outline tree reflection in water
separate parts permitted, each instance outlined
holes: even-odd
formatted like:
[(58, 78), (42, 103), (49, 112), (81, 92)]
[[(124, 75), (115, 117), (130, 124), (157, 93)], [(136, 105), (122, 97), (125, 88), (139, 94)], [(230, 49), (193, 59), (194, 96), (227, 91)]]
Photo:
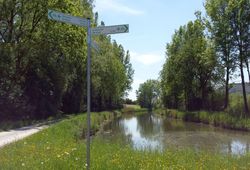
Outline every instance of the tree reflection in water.
[(119, 118), (109, 124), (104, 128), (104, 132), (100, 136), (101, 138), (113, 141), (118, 141), (124, 144), (128, 144), (132, 145), (134, 149), (158, 150), (162, 150), (168, 148), (192, 148), (198, 151), (203, 150), (207, 150), (213, 152), (219, 152), (239, 155), (244, 153), (249, 152), (250, 134), (247, 132), (233, 131), (220, 128), (217, 128), (207, 125), (195, 123), (185, 122), (178, 120), (173, 119), (169, 119), (157, 116), (153, 114), (143, 114), (145, 115), (135, 116), (131, 115)]

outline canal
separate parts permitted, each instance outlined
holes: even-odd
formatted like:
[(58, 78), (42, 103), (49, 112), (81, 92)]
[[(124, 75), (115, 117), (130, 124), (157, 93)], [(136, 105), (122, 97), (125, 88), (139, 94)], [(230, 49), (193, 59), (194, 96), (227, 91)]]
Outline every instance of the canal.
[(149, 114), (138, 115), (140, 116), (130, 115), (126, 115), (117, 119), (110, 123), (105, 126), (103, 132), (98, 136), (108, 142), (119, 141), (126, 145), (131, 145), (134, 149), (141, 150), (155, 150), (162, 151), (168, 148), (174, 149), (189, 148), (199, 151), (217, 152), (221, 153), (238, 155), (242, 155), (249, 152), (250, 138), (250, 133), (248, 132), (229, 130), (198, 123), (185, 122), (180, 120), (172, 119), (167, 118), (153, 114)]

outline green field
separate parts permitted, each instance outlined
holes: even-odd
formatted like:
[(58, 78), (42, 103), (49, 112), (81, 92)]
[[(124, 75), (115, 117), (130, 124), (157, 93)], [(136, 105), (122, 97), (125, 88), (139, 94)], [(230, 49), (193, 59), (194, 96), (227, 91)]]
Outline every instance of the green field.
[[(81, 114), (62, 121), (34, 135), (0, 149), (0, 169), (6, 170), (25, 169), (29, 170), (42, 169), (85, 169), (85, 158), (86, 152), (84, 136), (86, 118), (86, 114)], [(155, 169), (191, 169), (189, 170), (198, 169), (249, 169), (250, 165), (250, 155), (240, 156), (233, 156), (194, 151), (190, 149), (180, 150), (166, 150), (162, 152), (152, 151), (139, 151), (133, 150), (130, 146), (117, 143), (111, 143), (95, 138), (93, 138), (91, 145), (91, 169), (111, 169), (115, 170), (124, 169), (146, 169), (150, 170)], [(92, 113), (92, 132), (97, 132), (98, 129), (101, 129), (103, 123), (106, 123), (114, 118), (114, 114), (109, 112)], [(121, 114), (117, 112), (117, 115)]]

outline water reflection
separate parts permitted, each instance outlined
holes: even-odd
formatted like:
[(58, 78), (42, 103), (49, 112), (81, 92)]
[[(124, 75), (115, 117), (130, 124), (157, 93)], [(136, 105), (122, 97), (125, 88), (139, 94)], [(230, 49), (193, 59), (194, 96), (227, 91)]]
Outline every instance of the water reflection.
[(157, 134), (152, 130), (155, 128), (150, 128), (154, 124), (152, 124), (148, 126), (137, 126), (140, 125), (144, 125), (147, 123), (151, 122), (150, 117), (150, 115), (148, 118), (149, 122), (141, 123), (143, 122), (138, 122), (138, 120), (141, 120), (136, 117), (134, 117), (128, 120), (126, 118), (123, 122), (122, 120), (122, 125), (124, 128), (124, 134), (127, 136), (129, 136), (132, 143), (132, 146), (136, 149), (162, 149), (162, 145), (158, 139), (156, 139), (154, 134)]
[(141, 149), (162, 150), (166, 148), (185, 148), (189, 147), (193, 148), (198, 151), (201, 150), (207, 150), (213, 152), (218, 152), (233, 154), (244, 154), (249, 151), (250, 133), (244, 132), (227, 130), (206, 125), (202, 124), (192, 123), (180, 121), (179, 120), (167, 119), (151, 114), (147, 114), (139, 116), (131, 116), (120, 118), (111, 123), (104, 128), (104, 131), (101, 137), (110, 140), (118, 140), (132, 145), (133, 148), (137, 149)]

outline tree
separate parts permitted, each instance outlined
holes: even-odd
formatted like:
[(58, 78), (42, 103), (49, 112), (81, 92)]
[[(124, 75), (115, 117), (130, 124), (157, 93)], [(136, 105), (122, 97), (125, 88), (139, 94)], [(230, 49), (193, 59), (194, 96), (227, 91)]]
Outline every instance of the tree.
[(97, 41), (100, 45), (100, 52), (94, 53), (93, 58), (92, 75), (92, 105), (94, 110), (112, 109), (122, 106), (123, 99), (126, 95), (126, 91), (130, 89), (131, 84), (132, 80), (133, 72), (132, 66), (129, 59), (129, 52), (126, 57), (123, 47), (115, 42), (111, 43), (110, 37), (102, 35), (102, 36), (97, 37), (95, 41)]
[(244, 105), (244, 109), (246, 113), (249, 113), (249, 108), (248, 108), (246, 92), (245, 85), (245, 81), (243, 69), (244, 67), (244, 62), (247, 66), (248, 72), (249, 72), (248, 60), (246, 54), (247, 56), (247, 47), (249, 47), (249, 41), (248, 43), (249, 37), (249, 27), (250, 23), (249, 18), (250, 12), (249, 8), (250, 2), (247, 0), (243, 0), (237, 1), (229, 0), (228, 3), (228, 13), (230, 13), (230, 25), (232, 29), (233, 33), (233, 39), (235, 44), (236, 52), (239, 62), (240, 71), (242, 82), (242, 86)]
[(129, 95), (128, 94), (127, 91), (130, 91), (132, 89), (131, 86), (133, 82), (133, 80), (134, 70), (130, 61), (130, 55), (129, 51), (127, 51), (125, 56), (124, 59), (123, 64), (125, 68), (127, 80), (126, 78), (126, 86), (125, 84), (126, 91), (125, 96)]
[(205, 7), (210, 20), (209, 21), (209, 30), (212, 34), (212, 39), (215, 43), (217, 55), (218, 55), (222, 64), (225, 69), (226, 76), (225, 83), (225, 91), (224, 108), (225, 110), (228, 106), (229, 94), (229, 83), (230, 75), (235, 69), (236, 64), (236, 60), (234, 52), (235, 48), (234, 50), (233, 32), (232, 28), (230, 26), (230, 14), (228, 10), (227, 11), (228, 5), (228, 0), (207, 0), (206, 3)]
[(137, 100), (140, 106), (146, 108), (148, 108), (150, 111), (154, 107), (157, 102), (158, 99), (159, 101), (160, 89), (159, 82), (156, 80), (147, 80), (145, 83), (141, 84), (140, 84), (139, 88), (136, 92), (137, 96)]
[[(56, 22), (48, 19), (47, 14), (48, 9), (53, 9), (76, 16), (80, 16), (86, 18), (93, 18), (93, 0), (78, 0), (73, 2), (68, 0), (56, 1), (44, 1), (6, 0), (0, 2), (0, 24), (5, 23), (4, 27), (0, 27), (0, 98), (0, 117), (23, 118), (43, 118), (57, 113), (61, 111), (69, 113), (77, 113), (86, 110), (86, 53), (87, 49), (86, 36), (86, 28), (79, 27), (63, 23)], [(92, 99), (92, 106), (101, 109), (111, 109), (120, 105), (126, 91), (130, 87), (132, 80), (132, 67), (129, 58), (129, 52), (126, 56), (122, 46), (112, 43), (110, 37), (102, 35), (95, 38), (101, 45), (100, 53), (93, 52), (93, 60)], [(98, 23), (98, 16), (96, 13), (94, 23), (95, 27)]]
[(215, 53), (213, 44), (206, 37), (204, 33), (205, 27), (203, 23), (199, 17), (198, 19), (193, 22), (190, 22), (186, 25), (181, 27), (176, 31), (174, 35), (171, 43), (167, 44), (167, 59), (165, 63), (161, 72), (161, 84), (164, 102), (166, 107), (175, 108), (184, 108), (188, 110), (194, 110), (203, 108), (207, 108), (209, 104), (208, 98), (213, 89), (212, 86), (215, 79), (217, 61)]

